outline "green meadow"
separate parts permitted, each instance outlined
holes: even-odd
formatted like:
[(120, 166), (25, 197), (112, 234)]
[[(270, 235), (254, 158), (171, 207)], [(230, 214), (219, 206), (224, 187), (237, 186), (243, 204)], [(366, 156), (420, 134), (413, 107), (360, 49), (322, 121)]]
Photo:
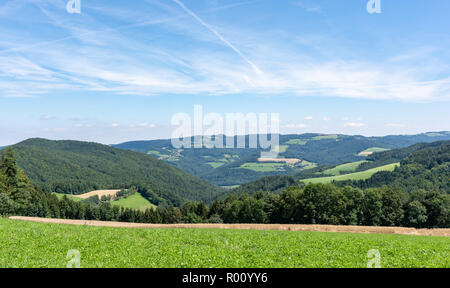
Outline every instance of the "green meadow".
[(375, 250), (379, 251), (380, 267), (450, 267), (450, 239), (446, 237), (399, 235), (385, 234), (364, 234), (288, 231), (229, 230), (209, 229), (143, 229), (79, 226), (25, 222), (0, 219), (0, 267), (67, 267), (69, 250), (77, 250), (80, 254), (80, 264), (81, 268), (94, 267), (172, 267), (198, 268), (221, 267), (239, 268), (292, 267), (366, 267), (372, 256), (368, 251)]
[(54, 195), (60, 199), (61, 199), (65, 196), (71, 200), (76, 201), (74, 202), (79, 202), (83, 200), (83, 199), (76, 197), (73, 196), (69, 194), (55, 193), (53, 193)]
[(360, 161), (356, 162), (353, 162), (340, 165), (337, 166), (331, 169), (330, 169), (323, 171), (323, 174), (334, 176), (350, 172), (354, 172), (358, 167), (358, 166), (367, 161)]
[(120, 206), (126, 208), (136, 209), (140, 210), (144, 210), (148, 208), (156, 208), (156, 206), (143, 197), (140, 193), (135, 193), (130, 196), (114, 201), (111, 202), (111, 205), (116, 206)]
[(369, 178), (374, 174), (381, 171), (392, 171), (396, 168), (395, 167), (399, 166), (399, 163), (392, 163), (394, 164), (390, 164), (370, 169), (364, 171), (347, 174), (334, 176), (322, 177), (299, 180), (305, 183), (329, 183), (334, 181), (355, 180), (364, 180)]
[(277, 171), (277, 168), (285, 166), (287, 164), (281, 163), (244, 163), (244, 164), (240, 166), (240, 168), (247, 169), (259, 172), (270, 172)]

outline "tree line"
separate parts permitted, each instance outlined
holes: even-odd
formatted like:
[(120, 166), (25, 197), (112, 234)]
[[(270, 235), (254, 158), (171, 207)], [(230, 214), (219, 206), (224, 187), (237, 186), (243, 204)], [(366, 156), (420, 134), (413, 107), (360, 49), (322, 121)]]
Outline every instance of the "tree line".
[(3, 155), (0, 161), (0, 214), (4, 216), (9, 215), (16, 215), (40, 217), (145, 223), (277, 223), (355, 225), (380, 226), (400, 226), (424, 228), (450, 228), (450, 194), (433, 191), (418, 190), (408, 194), (400, 188), (386, 186), (375, 188), (362, 189), (350, 186), (338, 187), (332, 184), (310, 184), (304, 187), (293, 186), (284, 190), (279, 194), (258, 192), (251, 195), (243, 194), (231, 194), (222, 199), (216, 200), (209, 206), (202, 202), (188, 202), (178, 207), (171, 206), (163, 202), (155, 209), (149, 209), (142, 211), (113, 206), (100, 200), (99, 204), (75, 202), (65, 197), (59, 199), (53, 194), (42, 191), (31, 183), (17, 164), (12, 149), (8, 149)]

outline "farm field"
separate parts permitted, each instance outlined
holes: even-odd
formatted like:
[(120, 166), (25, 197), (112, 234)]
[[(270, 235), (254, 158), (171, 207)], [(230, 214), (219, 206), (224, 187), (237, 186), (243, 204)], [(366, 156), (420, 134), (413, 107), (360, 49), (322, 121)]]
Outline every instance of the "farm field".
[(365, 162), (367, 161), (360, 161), (356, 162), (353, 162), (340, 165), (337, 166), (331, 169), (330, 169), (323, 171), (323, 174), (331, 175), (332, 176), (336, 176), (342, 174), (342, 173), (353, 172), (357, 169), (360, 164)]
[(82, 199), (78, 197), (73, 196), (69, 194), (56, 193), (54, 192), (53, 194), (60, 199), (61, 199), (65, 196), (69, 198), (71, 200), (76, 201), (74, 202), (79, 202), (83, 200), (84, 199)]
[(74, 197), (82, 199), (86, 199), (96, 195), (100, 198), (103, 196), (114, 196), (121, 190), (116, 189), (114, 190), (97, 190), (82, 194), (72, 196)]
[(338, 135), (322, 135), (320, 136), (316, 136), (312, 138), (312, 140), (319, 141), (319, 140), (330, 139), (337, 139), (339, 138)]
[(389, 150), (389, 149), (382, 148), (376, 147), (372, 147), (367, 149), (363, 151), (362, 151), (357, 155), (362, 156), (367, 156), (377, 152), (381, 152)]
[(0, 253), (0, 267), (66, 267), (67, 263), (66, 255), (69, 250), (79, 250), (81, 258), (81, 267), (252, 267), (366, 267), (368, 261), (367, 254), (369, 250), (377, 249), (381, 257), (381, 267), (450, 267), (450, 239), (446, 237), (379, 234), (362, 234), (294, 231), (232, 230), (208, 229), (142, 229), (80, 226), (26, 222), (0, 219), (0, 242), (2, 246)]
[(287, 140), (286, 144), (291, 145), (304, 145), (308, 142), (307, 140), (297, 139), (292, 139), (288, 141)]
[(374, 174), (380, 171), (392, 171), (396, 168), (395, 167), (399, 166), (399, 163), (392, 163), (394, 164), (390, 164), (370, 169), (364, 171), (347, 174), (334, 176), (323, 177), (306, 179), (300, 180), (301, 182), (308, 183), (329, 183), (333, 181), (356, 180), (364, 180), (369, 178)]
[(280, 145), (279, 148), (279, 153), (285, 153), (289, 147), (289, 145)]
[(277, 168), (280, 168), (285, 166), (285, 163), (246, 163), (240, 166), (240, 168), (242, 168), (252, 170), (258, 172), (270, 172), (277, 171)]
[(134, 193), (133, 195), (114, 201), (111, 202), (111, 205), (116, 206), (127, 208), (142, 210), (144, 210), (148, 208), (156, 208), (156, 206), (143, 197), (140, 193)]
[(213, 168), (217, 168), (222, 166), (226, 164), (226, 162), (207, 162), (207, 164), (211, 166)]

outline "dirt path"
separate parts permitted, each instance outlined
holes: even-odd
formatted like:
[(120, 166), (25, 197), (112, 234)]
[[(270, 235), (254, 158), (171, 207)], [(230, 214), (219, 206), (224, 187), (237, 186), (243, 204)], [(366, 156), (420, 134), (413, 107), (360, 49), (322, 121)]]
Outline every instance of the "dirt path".
[(230, 229), (253, 230), (277, 230), (300, 231), (335, 232), (362, 233), (395, 234), (415, 235), (438, 236), (450, 236), (450, 229), (421, 229), (398, 227), (382, 227), (360, 226), (347, 226), (325, 225), (310, 225), (288, 224), (150, 224), (136, 223), (114, 222), (79, 220), (55, 219), (31, 217), (14, 216), (9, 219), (16, 220), (48, 223), (95, 226), (110, 227), (135, 228), (191, 228), (214, 229)]

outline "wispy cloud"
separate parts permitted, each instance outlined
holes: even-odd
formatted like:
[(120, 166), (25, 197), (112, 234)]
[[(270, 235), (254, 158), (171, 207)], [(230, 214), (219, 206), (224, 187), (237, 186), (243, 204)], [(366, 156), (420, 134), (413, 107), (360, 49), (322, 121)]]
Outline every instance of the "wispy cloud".
[(202, 25), (209, 30), (214, 34), (224, 43), (240, 56), (245, 62), (247, 62), (258, 75), (263, 75), (262, 71), (251, 61), (238, 49), (231, 43), (226, 39), (215, 29), (204, 21), (188, 8), (181, 2), (178, 0), (172, 0), (176, 3), (184, 10), (195, 19)]
[[(149, 7), (158, 6), (164, 13), (149, 8), (141, 13), (137, 10), (125, 13), (111, 7), (106, 7), (104, 13), (114, 20), (124, 23), (113, 28), (98, 20), (87, 5), (80, 19), (68, 16), (63, 9), (56, 8), (62, 1), (37, 1), (36, 5), (41, 13), (38, 23), (46, 23), (43, 27), (48, 30), (55, 29), (61, 37), (44, 41), (37, 35), (31, 38), (15, 39), (25, 31), (12, 27), (8, 30), (0, 29), (4, 36), (0, 43), (0, 96), (13, 97), (36, 97), (40, 95), (70, 91), (91, 91), (132, 95), (185, 94), (236, 94), (318, 96), (409, 101), (450, 101), (450, 80), (445, 65), (433, 65), (425, 69), (423, 63), (409, 63), (410, 56), (404, 54), (423, 55), (425, 50), (430, 63), (438, 58), (439, 49), (425, 48), (389, 56), (385, 61), (354, 57), (348, 58), (325, 48), (328, 44), (318, 34), (313, 40), (286, 32), (274, 31), (260, 31), (251, 27), (242, 27), (238, 30), (229, 24), (219, 21), (214, 25), (209, 23), (178, 0), (172, 2), (150, 1)], [(217, 6), (208, 11), (219, 11), (228, 7)], [(184, 20), (188, 17), (193, 18), (200, 26)], [(157, 35), (164, 35), (170, 41), (160, 41)], [(306, 47), (315, 51), (316, 55), (305, 52)], [(146, 13), (152, 13), (152, 19), (146, 20)], [(190, 45), (179, 44), (180, 38)], [(178, 7), (182, 8), (183, 16)]]
[(297, 1), (299, 2), (292, 3), (296, 6), (300, 7), (304, 9), (308, 12), (319, 12), (321, 11), (321, 7), (318, 5), (314, 3), (312, 3), (301, 1)]

